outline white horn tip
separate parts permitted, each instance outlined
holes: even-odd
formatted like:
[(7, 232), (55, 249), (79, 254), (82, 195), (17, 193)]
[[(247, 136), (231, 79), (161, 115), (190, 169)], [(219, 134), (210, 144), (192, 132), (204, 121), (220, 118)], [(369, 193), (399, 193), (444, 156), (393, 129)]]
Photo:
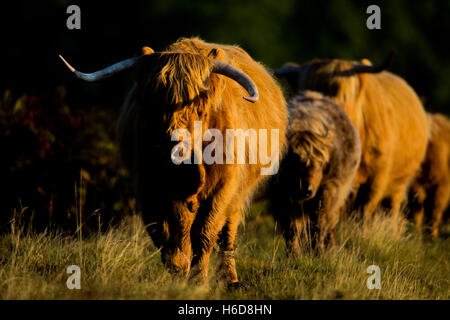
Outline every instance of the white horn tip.
[(75, 72), (76, 71), (75, 68), (73, 68), (60, 54), (59, 57), (69, 69), (71, 72)]
[(258, 97), (243, 97), (244, 99), (250, 102), (254, 103), (258, 101)]

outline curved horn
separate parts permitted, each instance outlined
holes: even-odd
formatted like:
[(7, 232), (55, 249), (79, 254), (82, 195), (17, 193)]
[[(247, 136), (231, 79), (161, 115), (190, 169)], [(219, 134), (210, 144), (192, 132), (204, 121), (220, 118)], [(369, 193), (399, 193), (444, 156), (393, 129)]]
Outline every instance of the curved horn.
[(391, 51), (388, 57), (384, 62), (384, 63), (378, 66), (370, 66), (362, 64), (354, 66), (352, 70), (352, 72), (357, 73), (379, 73), (387, 69), (390, 65), (393, 59), (395, 52), (396, 51), (392, 50)]
[(86, 81), (92, 82), (101, 80), (109, 77), (121, 71), (132, 67), (137, 61), (139, 57), (135, 57), (124, 60), (103, 69), (92, 73), (83, 73), (78, 71), (74, 68), (60, 55), (59, 56), (64, 63), (69, 69), (72, 72), (79, 78)]
[(212, 72), (224, 75), (238, 82), (241, 86), (245, 88), (250, 95), (249, 97), (242, 97), (251, 102), (256, 102), (259, 98), (259, 93), (257, 88), (255, 84), (251, 78), (241, 71), (229, 64), (220, 60), (214, 59), (213, 62), (214, 64)]
[(275, 77), (284, 77), (292, 75), (298, 73), (301, 67), (297, 65), (291, 64), (287, 64), (280, 68), (272, 72)]

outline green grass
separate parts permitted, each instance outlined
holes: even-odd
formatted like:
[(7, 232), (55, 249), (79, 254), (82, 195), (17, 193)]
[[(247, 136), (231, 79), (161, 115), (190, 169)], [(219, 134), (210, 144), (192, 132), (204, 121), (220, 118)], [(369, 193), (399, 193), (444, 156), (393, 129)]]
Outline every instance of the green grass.
[[(246, 226), (240, 230), (239, 248), (237, 255), (237, 268), (241, 280), (251, 285), (250, 290), (229, 292), (217, 285), (214, 272), (216, 255), (212, 257), (209, 286), (196, 287), (178, 279), (173, 279), (161, 263), (159, 252), (153, 245), (140, 220), (134, 217), (122, 226), (114, 228), (105, 233), (92, 234), (84, 238), (80, 232), (70, 238), (54, 232), (37, 234), (26, 232), (15, 226), (10, 233), (0, 237), (0, 299), (7, 299), (450, 299), (450, 250), (449, 225), (445, 227), (441, 238), (433, 242), (426, 241), (413, 231), (407, 221), (379, 214), (371, 226), (364, 226), (354, 221), (342, 221), (339, 226), (338, 245), (319, 255), (307, 255), (297, 258), (286, 258), (284, 240), (276, 232), (271, 217), (259, 214), (261, 206), (255, 205), (248, 216)], [(373, 263), (381, 268), (381, 290), (369, 290), (366, 286), (366, 268)], [(67, 275), (66, 268), (73, 264), (81, 266), (81, 290), (69, 290), (66, 286)]]

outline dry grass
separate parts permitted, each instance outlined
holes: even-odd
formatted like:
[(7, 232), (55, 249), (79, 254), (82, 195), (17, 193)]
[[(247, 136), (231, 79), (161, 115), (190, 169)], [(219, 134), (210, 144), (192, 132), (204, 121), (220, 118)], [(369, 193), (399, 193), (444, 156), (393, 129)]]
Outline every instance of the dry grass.
[[(126, 224), (108, 231), (83, 237), (80, 231), (73, 238), (52, 232), (33, 234), (14, 225), (10, 233), (0, 237), (0, 299), (232, 299), (450, 299), (450, 252), (449, 225), (445, 228), (443, 237), (434, 242), (427, 242), (410, 229), (409, 223), (402, 218), (396, 219), (379, 213), (372, 225), (366, 226), (354, 221), (340, 222), (338, 245), (319, 255), (305, 255), (299, 258), (286, 258), (283, 238), (277, 235), (271, 217), (259, 214), (261, 206), (256, 205), (249, 214), (247, 226), (241, 232), (237, 264), (241, 280), (250, 284), (252, 288), (246, 292), (228, 292), (216, 284), (214, 268), (215, 254), (211, 263), (209, 288), (189, 286), (186, 282), (172, 278), (163, 267), (158, 250), (153, 246), (140, 220), (134, 217)], [(373, 263), (381, 268), (381, 290), (369, 290), (366, 286), (366, 268)], [(74, 264), (81, 267), (81, 290), (69, 290), (66, 286), (67, 275), (66, 268)]]

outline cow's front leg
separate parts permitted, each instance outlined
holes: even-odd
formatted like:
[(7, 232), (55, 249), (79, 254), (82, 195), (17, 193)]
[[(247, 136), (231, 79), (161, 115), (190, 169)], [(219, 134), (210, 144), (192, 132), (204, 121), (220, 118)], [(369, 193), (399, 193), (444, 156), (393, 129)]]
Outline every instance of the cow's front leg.
[(369, 182), (367, 197), (366, 201), (363, 207), (364, 222), (368, 223), (373, 222), (373, 216), (377, 208), (381, 201), (386, 190), (387, 183), (389, 179), (389, 175), (390, 169), (388, 165), (381, 165), (373, 170), (377, 173)]
[(202, 205), (199, 210), (198, 215), (191, 230), (191, 238), (193, 257), (191, 264), (191, 270), (189, 280), (199, 284), (206, 283), (208, 278), (208, 270), (211, 253), (216, 242), (220, 231), (224, 226), (226, 217), (223, 210), (218, 210), (216, 206), (209, 205), (205, 207)]
[(235, 242), (237, 230), (239, 223), (239, 213), (237, 212), (231, 215), (233, 216), (227, 218), (226, 222), (219, 236), (219, 260), (218, 271), (219, 279), (223, 279), (228, 283), (238, 282), (238, 278), (236, 268), (235, 258), (236, 248), (236, 244)]
[(344, 201), (343, 197), (339, 197), (339, 188), (335, 184), (331, 183), (328, 185), (324, 186), (321, 198), (321, 206), (318, 213), (318, 230), (319, 232), (318, 243), (317, 243), (319, 251), (324, 251), (326, 247), (330, 246), (334, 246), (336, 243), (336, 227), (338, 223), (339, 219), (340, 207)]
[(219, 257), (218, 274), (219, 280), (225, 280), (227, 284), (228, 289), (248, 289), (249, 285), (238, 280), (235, 257), (237, 244), (236, 243), (236, 237), (238, 228), (240, 221), (240, 209), (234, 209), (228, 217), (219, 237)]

